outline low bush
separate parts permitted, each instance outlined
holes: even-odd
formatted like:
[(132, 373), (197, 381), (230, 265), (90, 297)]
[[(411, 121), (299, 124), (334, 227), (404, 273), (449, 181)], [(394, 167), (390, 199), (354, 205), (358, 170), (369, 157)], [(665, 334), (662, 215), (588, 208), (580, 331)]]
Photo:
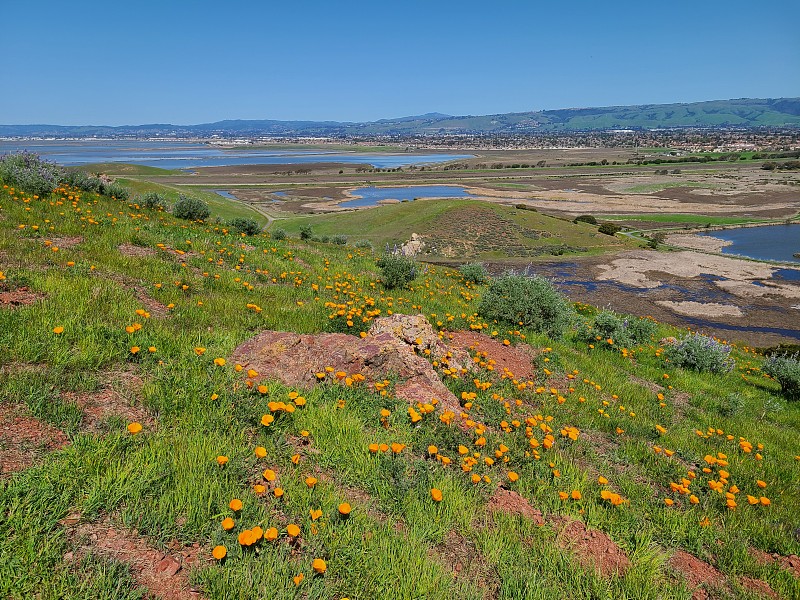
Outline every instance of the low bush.
[(30, 194), (46, 198), (58, 185), (64, 175), (63, 170), (54, 163), (43, 159), (34, 153), (24, 151), (19, 153), (7, 154), (0, 157), (0, 178), (6, 184)]
[(535, 275), (531, 277), (512, 274), (507, 274), (492, 281), (488, 289), (484, 294), (479, 305), (478, 311), (480, 315), (487, 319), (530, 328), (540, 333), (544, 333), (553, 338), (561, 337), (566, 329), (570, 326), (573, 315), (573, 311), (569, 302), (555, 288), (549, 280)]
[(610, 311), (600, 311), (593, 320), (585, 319), (578, 324), (575, 338), (579, 341), (589, 344), (593, 344), (601, 348), (617, 349), (626, 348), (631, 349), (637, 346), (651, 342), (657, 330), (657, 325), (654, 320), (629, 316), (622, 316)]
[(367, 250), (373, 251), (374, 249), (372, 243), (368, 240), (359, 240), (353, 245), (357, 248), (362, 249), (369, 249)]
[(311, 225), (302, 225), (299, 231), (300, 235), (300, 239), (305, 240), (310, 240), (313, 235), (313, 231)]
[(488, 270), (481, 263), (469, 263), (461, 266), (459, 270), (465, 281), (477, 284), (483, 284), (487, 282), (489, 278)]
[(62, 178), (62, 183), (86, 192), (103, 193), (105, 188), (105, 184), (101, 178), (93, 175), (90, 175), (83, 171), (78, 169), (67, 171)]
[(252, 219), (239, 217), (230, 221), (228, 225), (239, 233), (251, 236), (258, 234), (261, 230), (261, 228), (257, 222)]
[(332, 244), (339, 245), (346, 245), (348, 241), (348, 236), (342, 234), (339, 234), (331, 236), (330, 240)]
[(796, 354), (790, 355), (778, 355), (774, 354), (766, 360), (763, 369), (764, 373), (772, 377), (780, 383), (782, 392), (786, 399), (792, 401), (800, 401), (800, 355)]
[(178, 218), (193, 221), (201, 221), (207, 219), (210, 215), (210, 208), (205, 202), (199, 199), (181, 196), (174, 206), (173, 211), (174, 216)]
[(285, 240), (287, 236), (286, 230), (279, 228), (275, 228), (270, 231), (270, 235), (272, 239), (279, 240)]
[(612, 223), (604, 223), (598, 228), (599, 233), (608, 235), (613, 236), (620, 231), (621, 231), (621, 227)]
[(143, 207), (152, 210), (163, 210), (166, 208), (167, 204), (166, 198), (162, 195), (156, 192), (148, 192), (139, 199), (138, 204)]
[(417, 277), (419, 270), (417, 262), (412, 258), (403, 255), (399, 253), (387, 253), (380, 257), (376, 263), (381, 271), (381, 281), (384, 287), (388, 289), (393, 289), (407, 286), (410, 283)]
[(597, 220), (594, 216), (590, 215), (580, 215), (573, 220), (574, 223), (584, 222), (590, 224), (597, 225)]
[(100, 192), (117, 200), (127, 201), (130, 197), (130, 193), (128, 189), (120, 184), (115, 182), (104, 186), (104, 189)]
[(670, 362), (679, 367), (696, 371), (722, 374), (730, 372), (735, 367), (735, 361), (730, 357), (731, 347), (701, 334), (695, 334), (681, 339), (666, 347), (665, 356)]

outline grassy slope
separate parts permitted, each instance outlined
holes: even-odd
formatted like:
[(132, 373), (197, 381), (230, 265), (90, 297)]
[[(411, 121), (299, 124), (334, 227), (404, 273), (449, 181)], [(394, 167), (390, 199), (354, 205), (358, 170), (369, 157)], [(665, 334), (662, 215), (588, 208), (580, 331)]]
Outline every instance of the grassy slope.
[[(222, 565), (211, 561), (191, 574), (209, 598), (480, 598), (488, 579), (498, 581), (498, 598), (687, 598), (691, 595), (665, 563), (674, 548), (684, 548), (732, 575), (733, 597), (748, 598), (735, 579), (742, 574), (764, 579), (785, 598), (797, 593), (797, 581), (781, 569), (759, 565), (748, 553), (749, 547), (785, 554), (798, 553), (800, 409), (779, 399), (776, 385), (759, 374), (760, 359), (737, 349), (738, 369), (726, 376), (698, 375), (666, 364), (655, 342), (627, 357), (605, 350), (591, 350), (570, 337), (557, 342), (523, 330), (519, 335), (473, 316), (483, 288), (468, 288), (456, 273), (433, 267), (411, 289), (391, 294), (374, 285), (374, 257), (348, 248), (256, 237), (243, 242), (214, 227), (189, 224), (88, 194), (77, 200), (29, 200), (0, 189), (0, 264), (6, 289), (24, 285), (46, 296), (33, 306), (0, 312), (0, 402), (25, 402), (33, 414), (66, 430), (73, 443), (30, 469), (0, 483), (0, 596), (4, 598), (136, 598), (126, 566), (95, 555), (74, 563), (62, 558), (72, 549), (58, 520), (76, 511), (89, 523), (108, 514), (161, 548), (171, 540), (227, 546), (229, 557)], [(544, 348), (535, 385), (521, 387), (500, 379), (487, 391), (477, 390), (470, 378), (443, 377), (454, 392), (477, 392), (470, 417), (488, 426), (486, 447), (474, 446), (477, 435), (441, 424), (438, 411), (412, 427), (404, 403), (367, 388), (329, 382), (305, 393), (309, 404), (265, 429), (259, 423), (268, 400), (287, 400), (287, 388), (273, 382), (266, 397), (247, 389), (231, 364), (214, 366), (213, 358), (229, 356), (235, 346), (264, 328), (318, 332), (330, 322), (324, 303), (354, 300), (354, 310), (364, 310), (367, 297), (383, 312), (423, 313), (448, 328), (485, 327), (514, 342)], [(557, 548), (554, 528), (485, 510), (488, 497), (498, 482), (518, 491), (548, 516), (565, 514), (607, 532), (630, 555), (633, 567), (624, 577), (602, 578)], [(112, 372), (132, 368), (145, 381), (139, 400), (156, 421), (135, 438), (120, 419), (109, 419), (104, 436), (81, 432), (81, 411), (61, 393), (103, 389)], [(509, 461), (472, 469), (492, 481), (472, 485), (469, 474), (429, 459), (429, 443), (458, 464), (458, 445), (490, 455), (504, 443)], [(442, 545), (453, 530), (475, 546), (487, 577), (455, 577), (442, 557)], [(302, 545), (262, 542), (258, 553), (240, 551), (235, 536), (243, 527), (284, 528), (289, 521), (302, 525)], [(703, 457), (718, 452), (728, 455), (730, 482), (741, 488), (736, 511), (725, 509), (725, 497), (708, 489)], [(503, 432), (500, 422), (537, 416), (547, 419), (557, 442), (534, 459), (523, 426)], [(251, 488), (265, 466), (277, 470), (286, 497), (257, 496)], [(170, 309), (170, 318), (137, 317), (136, 285)], [(155, 249), (158, 243), (194, 253), (179, 259), (165, 250), (144, 258), (126, 257), (116, 250), (124, 242)], [(696, 506), (668, 488), (691, 468), (699, 475), (691, 486), (700, 501)], [(615, 508), (600, 499), (599, 474), (629, 501)], [(372, 442), (407, 443), (400, 456), (372, 455), (366, 448)], [(77, 234), (86, 240), (73, 248), (53, 251), (44, 240)], [(291, 439), (308, 430), (311, 445), (293, 465)], [(763, 446), (763, 461), (738, 449), (739, 435)], [(749, 507), (744, 494), (769, 495), (772, 507)], [(311, 560), (319, 556), (329, 561), (325, 577), (312, 577)], [(355, 508), (349, 521), (336, 517), (336, 504), (347, 499)], [(559, 501), (558, 491), (581, 490), (582, 500)], [(227, 503), (236, 496), (245, 502), (241, 515), (232, 515)], [(558, 433), (566, 425), (581, 429), (574, 443)], [(310, 472), (324, 475), (312, 491), (303, 482)], [(225, 534), (219, 521), (235, 516), (235, 531)], [(429, 496), (432, 486), (443, 490), (444, 500), (436, 505)], [(308, 509), (324, 511), (315, 533)], [(663, 403), (645, 386), (664, 385)], [(379, 422), (382, 407), (393, 411), (385, 429)], [(252, 455), (257, 444), (267, 448), (266, 460)], [(655, 446), (676, 451), (671, 459), (654, 451)], [(214, 457), (223, 454), (231, 460), (220, 470)], [(297, 588), (291, 578), (301, 571), (307, 577)], [(124, 329), (134, 321), (143, 327), (131, 335)], [(512, 484), (506, 475), (512, 468), (521, 478)], [(531, 433), (541, 442), (545, 433), (538, 426)], [(419, 210), (423, 202), (397, 208)]]
[[(574, 248), (583, 248), (592, 253), (623, 247), (627, 242), (597, 233), (597, 228), (584, 223), (576, 224), (534, 212), (481, 201), (456, 199), (450, 200), (422, 199), (349, 212), (278, 220), (275, 225), (295, 235), (303, 225), (311, 225), (314, 232), (320, 235), (344, 234), (352, 238), (370, 240), (375, 247), (382, 248), (386, 245), (401, 244), (410, 239), (412, 232), (437, 242), (439, 252), (432, 255), (440, 258), (442, 250), (449, 247), (457, 249), (459, 258), (497, 258), (534, 255), (541, 249), (549, 256), (548, 249), (565, 245)], [(526, 231), (545, 232), (551, 235), (535, 238), (524, 235)]]

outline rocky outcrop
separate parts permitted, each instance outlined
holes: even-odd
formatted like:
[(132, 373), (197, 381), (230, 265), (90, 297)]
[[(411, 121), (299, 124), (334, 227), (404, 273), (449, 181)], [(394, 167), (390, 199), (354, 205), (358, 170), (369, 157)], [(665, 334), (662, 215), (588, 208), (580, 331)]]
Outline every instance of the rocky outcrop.
[(471, 364), (468, 354), (462, 350), (452, 350), (441, 341), (425, 318), (419, 315), (393, 315), (375, 321), (368, 333), (363, 338), (341, 333), (299, 334), (288, 332), (265, 331), (240, 345), (231, 356), (231, 360), (259, 373), (255, 380), (278, 380), (289, 386), (310, 387), (319, 381), (317, 374), (332, 366), (335, 372), (363, 375), (368, 384), (384, 380), (392, 374), (400, 379), (395, 391), (396, 395), (412, 403), (429, 401), (435, 397), (445, 409), (459, 411), (459, 402), (443, 383), (426, 356), (430, 356), (453, 369), (469, 369)]

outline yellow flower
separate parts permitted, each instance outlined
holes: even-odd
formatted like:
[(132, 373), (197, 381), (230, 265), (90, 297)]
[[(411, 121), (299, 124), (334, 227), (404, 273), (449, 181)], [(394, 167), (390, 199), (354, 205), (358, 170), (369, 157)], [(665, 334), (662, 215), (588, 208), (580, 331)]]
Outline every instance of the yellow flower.
[(243, 507), (243, 502), (239, 499), (232, 499), (229, 504), (229, 506), (232, 510), (236, 512), (241, 511)]
[(229, 531), (235, 526), (235, 523), (233, 519), (229, 517), (227, 517), (222, 521), (221, 525), (224, 530)]
[(214, 364), (221, 367), (225, 365), (226, 364), (226, 360), (223, 358), (219, 357), (214, 359)]
[(260, 446), (255, 448), (254, 452), (257, 458), (262, 458), (266, 457), (267, 453), (266, 448)]
[(58, 326), (54, 328), (53, 329), (53, 333), (58, 335), (59, 334), (63, 333), (64, 329), (64, 327), (62, 326)]
[(437, 488), (432, 488), (431, 491), (431, 495), (432, 499), (436, 502), (441, 502), (443, 498), (443, 495), (441, 490)]
[(287, 527), (287, 534), (291, 537), (295, 537), (299, 536), (300, 532), (300, 528), (295, 524), (289, 524)]
[(215, 559), (220, 560), (224, 559), (227, 554), (227, 550), (225, 546), (217, 545), (212, 549), (212, 554)]
[(351, 507), (349, 503), (345, 502), (338, 505), (338, 512), (343, 516), (347, 516), (349, 515), (351, 511)]
[(508, 473), (508, 478), (511, 482), (515, 482), (519, 480), (519, 476), (516, 472), (510, 471)]
[(315, 477), (311, 476), (308, 476), (305, 480), (305, 485), (306, 483), (307, 487), (312, 488), (316, 485), (318, 481)]

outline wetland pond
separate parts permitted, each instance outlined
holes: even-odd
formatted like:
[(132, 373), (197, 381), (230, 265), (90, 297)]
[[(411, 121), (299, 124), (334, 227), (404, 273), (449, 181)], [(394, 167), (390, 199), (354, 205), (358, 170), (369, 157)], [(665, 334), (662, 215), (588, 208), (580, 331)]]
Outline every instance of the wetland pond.
[(259, 147), (234, 147), (213, 146), (206, 143), (157, 140), (26, 140), (6, 141), (0, 140), (0, 155), (25, 150), (39, 154), (44, 158), (64, 166), (77, 166), (87, 164), (116, 162), (169, 169), (184, 169), (215, 166), (329, 163), (356, 164), (368, 164), (376, 168), (392, 168), (441, 163), (469, 158), (473, 155), (439, 153), (429, 154), (366, 152), (359, 153), (340, 150), (311, 149), (305, 150), (290, 150)]
[(788, 262), (800, 262), (800, 257), (794, 255), (800, 252), (800, 224), (783, 224), (781, 225), (772, 225), (729, 229), (706, 232), (698, 234), (728, 241), (732, 243), (723, 248), (722, 252), (726, 254), (733, 254), (761, 260), (770, 260)]
[(474, 198), (463, 186), (435, 185), (427, 186), (389, 187), (368, 187), (351, 190), (350, 194), (359, 198), (338, 203), (338, 206), (347, 208), (375, 207), (382, 201), (388, 200), (411, 201), (418, 198)]

